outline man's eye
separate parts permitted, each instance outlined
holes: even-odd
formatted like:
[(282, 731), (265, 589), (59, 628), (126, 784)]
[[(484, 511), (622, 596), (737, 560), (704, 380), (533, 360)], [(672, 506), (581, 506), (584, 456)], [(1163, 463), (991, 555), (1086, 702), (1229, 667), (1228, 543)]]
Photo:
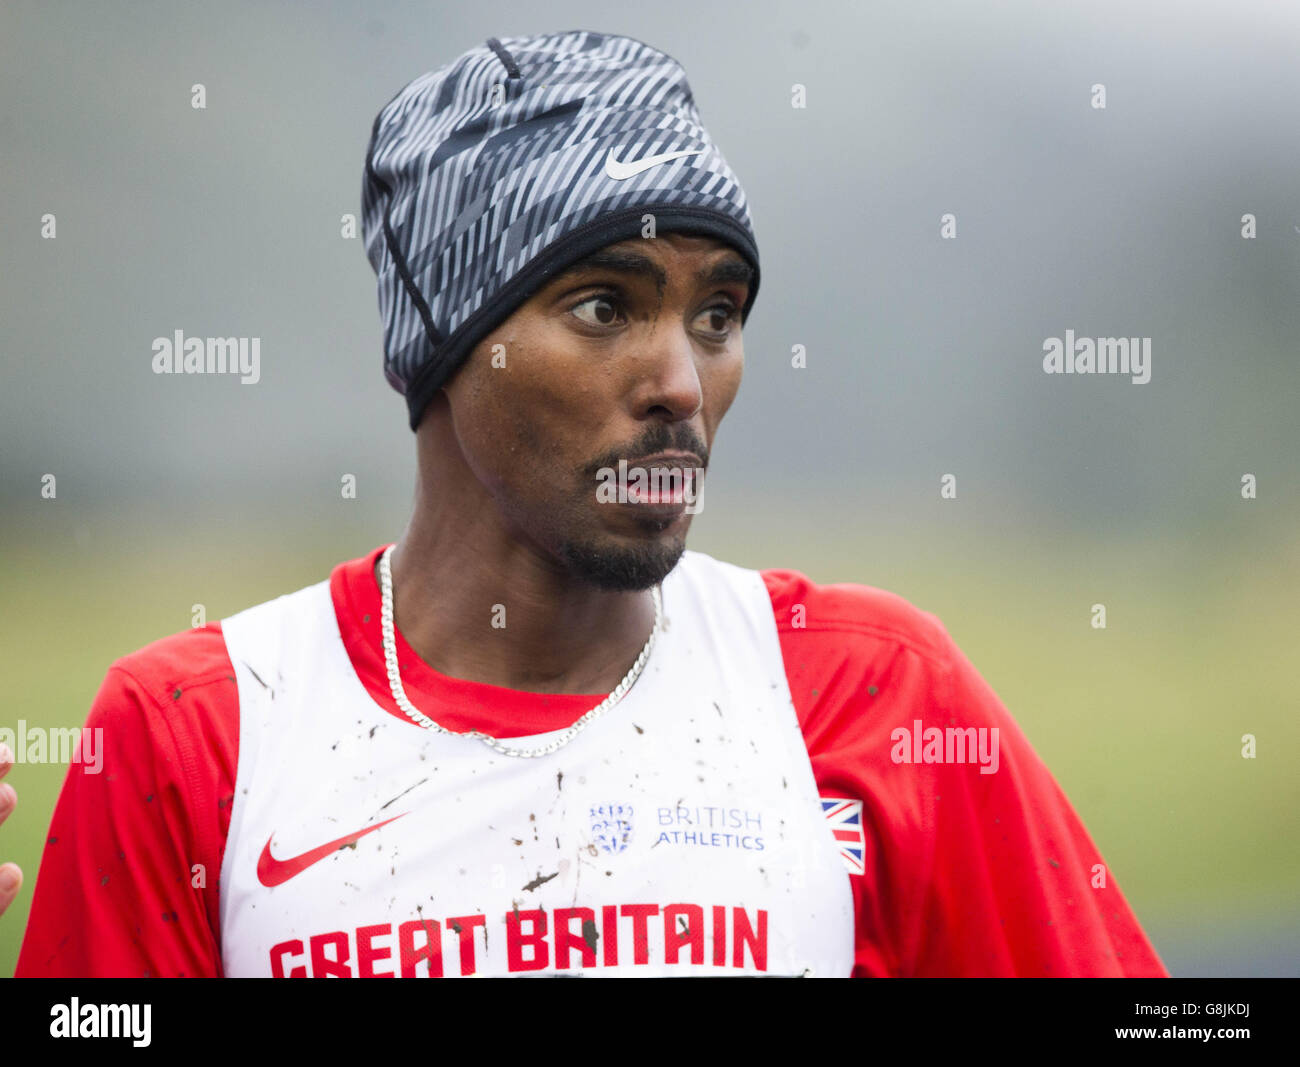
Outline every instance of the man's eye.
[(735, 319), (738, 323), (740, 311), (731, 304), (723, 303), (708, 308), (697, 317), (697, 322), (704, 331), (721, 335), (727, 333), (729, 324)]
[(601, 294), (589, 298), (575, 305), (571, 310), (580, 320), (591, 325), (607, 326), (615, 324), (619, 317), (619, 308), (617, 302), (611, 295)]

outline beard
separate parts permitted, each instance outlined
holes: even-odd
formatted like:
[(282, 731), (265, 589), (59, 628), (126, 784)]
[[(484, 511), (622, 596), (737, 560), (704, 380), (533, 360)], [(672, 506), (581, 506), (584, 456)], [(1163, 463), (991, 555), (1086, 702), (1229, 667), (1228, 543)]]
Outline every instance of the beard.
[(681, 536), (662, 541), (650, 541), (632, 546), (596, 542), (567, 540), (559, 544), (559, 555), (575, 576), (586, 583), (606, 591), (624, 592), (643, 591), (661, 583), (677, 564), (685, 550), (685, 537)]
[[(707, 468), (709, 451), (703, 439), (686, 424), (675, 428), (657, 422), (635, 444), (612, 450), (586, 465), (569, 507), (557, 510), (552, 504), (552, 516), (564, 515), (550, 530), (560, 535), (550, 539), (552, 550), (578, 580), (602, 590), (613, 592), (638, 592), (660, 584), (679, 562), (684, 552), (692, 512), (688, 514), (680, 532), (665, 538), (662, 533), (673, 522), (638, 517), (645, 538), (618, 539), (591, 535), (591, 515), (595, 481), (618, 467), (621, 460), (673, 450), (692, 453), (704, 460), (700, 467)], [(609, 504), (596, 504), (601, 509)]]

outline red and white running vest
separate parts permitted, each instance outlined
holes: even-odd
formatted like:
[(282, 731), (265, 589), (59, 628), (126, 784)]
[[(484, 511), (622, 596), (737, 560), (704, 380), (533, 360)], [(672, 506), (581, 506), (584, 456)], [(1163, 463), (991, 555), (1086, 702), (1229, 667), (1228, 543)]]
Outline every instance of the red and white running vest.
[[(528, 759), (500, 755), (477, 739), (439, 734), (399, 720), (375, 702), (357, 678), (342, 642), (327, 581), (250, 609), (221, 623), (239, 694), (239, 763), (230, 827), (221, 871), (220, 902), (224, 971), (229, 976), (777, 975), (848, 976), (854, 961), (854, 914), (849, 877), (823, 811), (791, 697), (768, 590), (759, 574), (688, 551), (663, 584), (664, 625), (643, 672), (624, 699), (550, 756)], [(558, 736), (550, 733), (508, 740), (510, 747), (532, 749)]]

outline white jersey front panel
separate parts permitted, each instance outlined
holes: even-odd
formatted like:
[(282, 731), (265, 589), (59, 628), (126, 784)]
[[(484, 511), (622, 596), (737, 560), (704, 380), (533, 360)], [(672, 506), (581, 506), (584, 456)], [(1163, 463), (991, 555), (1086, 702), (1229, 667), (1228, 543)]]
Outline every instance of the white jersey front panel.
[[(623, 700), (556, 753), (536, 760), (499, 755), (477, 740), (436, 734), (396, 718), (373, 701), (357, 677), (343, 646), (327, 582), (240, 613), (221, 624), (240, 692), (240, 741), (235, 799), (221, 875), (222, 951), (227, 976), (415, 976), (579, 974), (623, 976), (754, 974), (848, 976), (853, 964), (854, 924), (849, 879), (824, 818), (788, 687), (769, 596), (758, 574), (689, 551), (663, 584), (664, 626), (643, 673)], [(507, 742), (528, 749), (556, 737), (550, 733)]]

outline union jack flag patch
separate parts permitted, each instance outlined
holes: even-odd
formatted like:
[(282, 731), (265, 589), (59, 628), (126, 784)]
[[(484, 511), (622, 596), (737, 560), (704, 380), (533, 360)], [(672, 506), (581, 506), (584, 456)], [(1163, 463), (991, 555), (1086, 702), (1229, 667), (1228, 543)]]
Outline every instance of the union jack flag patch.
[(862, 816), (863, 801), (838, 798), (821, 798), (822, 809), (838, 846), (840, 855), (850, 875), (860, 875), (864, 873), (865, 841)]

